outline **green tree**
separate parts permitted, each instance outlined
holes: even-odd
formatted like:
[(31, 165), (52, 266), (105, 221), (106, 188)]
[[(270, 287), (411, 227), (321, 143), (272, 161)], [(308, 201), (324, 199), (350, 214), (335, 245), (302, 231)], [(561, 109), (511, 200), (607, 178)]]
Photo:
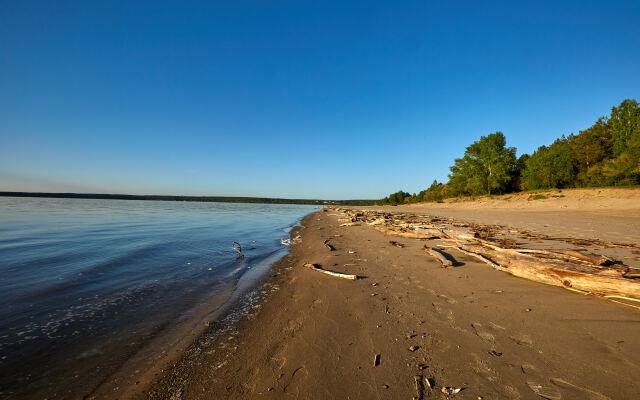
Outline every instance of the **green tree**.
[(411, 194), (407, 192), (400, 190), (400, 191), (390, 194), (389, 196), (382, 199), (377, 202), (381, 205), (395, 205), (404, 203), (406, 199), (410, 198)]
[(522, 175), (522, 188), (530, 190), (545, 188), (562, 188), (575, 186), (576, 166), (577, 161), (573, 156), (568, 139), (564, 135), (550, 146), (542, 146), (528, 158), (526, 167)]
[(616, 158), (623, 153), (629, 153), (634, 159), (640, 157), (640, 121), (640, 108), (636, 100), (625, 99), (618, 107), (612, 107), (611, 115), (608, 122), (613, 143), (613, 153)]
[(587, 172), (595, 164), (601, 161), (607, 156), (611, 154), (611, 135), (606, 117), (600, 117), (594, 125), (575, 136), (570, 136), (570, 144), (571, 150), (579, 164), (580, 169)]
[(513, 178), (513, 172), (517, 167), (514, 147), (506, 147), (506, 138), (500, 131), (486, 136), (483, 136), (477, 141), (468, 146), (463, 157), (455, 160), (454, 166), (450, 167), (451, 174), (449, 175), (454, 187), (462, 193), (471, 194), (486, 194), (506, 192)]

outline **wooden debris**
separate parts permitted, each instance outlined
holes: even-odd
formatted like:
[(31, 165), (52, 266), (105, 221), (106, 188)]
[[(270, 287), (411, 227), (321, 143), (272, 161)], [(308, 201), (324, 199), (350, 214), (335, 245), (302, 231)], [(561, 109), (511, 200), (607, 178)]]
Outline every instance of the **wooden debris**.
[(335, 247), (329, 243), (329, 239), (328, 239), (323, 242), (324, 246), (328, 248), (330, 252), (331, 251), (335, 251)]
[[(620, 296), (632, 299), (640, 299), (640, 270), (634, 269), (603, 256), (576, 250), (562, 249), (530, 249), (519, 247), (515, 240), (504, 235), (513, 231), (497, 225), (466, 224), (457, 222), (449, 218), (436, 218), (425, 215), (417, 215), (399, 212), (387, 212), (370, 210), (360, 211), (348, 208), (333, 207), (346, 222), (342, 226), (366, 223), (385, 235), (424, 240), (437, 239), (448, 243), (447, 247), (452, 247), (464, 254), (474, 257), (496, 269), (508, 272), (515, 276), (600, 296)], [(591, 239), (581, 239), (565, 237), (555, 237), (523, 231), (514, 231), (530, 239), (561, 241), (581, 246), (596, 246), (629, 248), (635, 251), (640, 249), (640, 245), (609, 242)], [(425, 251), (442, 262), (443, 266), (450, 266), (454, 263), (436, 249), (425, 246)]]
[(498, 264), (480, 254), (476, 254), (476, 253), (465, 250), (458, 246), (451, 246), (464, 254), (477, 258), (491, 266), (496, 269), (503, 269)]
[(578, 251), (568, 250), (562, 250), (553, 249), (549, 250), (546, 250), (546, 252), (565, 255), (579, 259), (590, 263), (594, 265), (605, 266), (613, 264), (612, 260), (610, 258), (603, 256), (582, 253)]
[(344, 279), (355, 280), (357, 279), (357, 275), (355, 275), (340, 273), (328, 270), (326, 270), (317, 265), (309, 263), (305, 263), (304, 266), (305, 267), (313, 270), (319, 272), (336, 277), (342, 278)]
[(351, 222), (347, 223), (344, 223), (339, 226), (344, 227), (360, 226), (360, 223), (356, 222)]
[(243, 255), (241, 244), (235, 241), (232, 244), (232, 249), (238, 253), (239, 254), (235, 257), (238, 259), (240, 259), (244, 258), (244, 253)]
[(576, 263), (570, 263), (552, 259), (542, 259), (530, 254), (524, 254), (508, 249), (491, 248), (483, 244), (461, 246), (466, 250), (475, 253), (496, 261), (500, 265), (506, 267), (506, 271), (516, 276), (547, 284), (564, 287), (569, 287), (598, 294), (625, 296), (640, 299), (640, 284), (635, 279), (626, 279), (622, 273), (614, 269), (600, 270), (595, 270), (587, 265)]
[(399, 230), (392, 229), (385, 227), (378, 226), (374, 229), (387, 235), (396, 236), (405, 238), (428, 239), (440, 238), (445, 236), (442, 232), (436, 229), (425, 229), (405, 230), (407, 231)]
[(389, 241), (390, 244), (396, 247), (400, 248), (404, 248), (406, 246), (403, 244), (399, 243), (395, 241)]
[(425, 378), (424, 380), (426, 385), (429, 389), (433, 389), (435, 385), (433, 378)]
[(444, 268), (453, 266), (453, 262), (444, 256), (445, 255), (438, 250), (434, 248), (431, 248), (425, 245), (424, 249), (427, 253), (436, 258), (441, 262)]

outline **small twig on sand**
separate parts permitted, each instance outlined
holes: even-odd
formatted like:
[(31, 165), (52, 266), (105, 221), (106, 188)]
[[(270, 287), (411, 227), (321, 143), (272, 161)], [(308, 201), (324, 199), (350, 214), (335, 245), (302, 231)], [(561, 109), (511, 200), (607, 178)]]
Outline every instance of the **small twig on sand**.
[(317, 265), (309, 263), (305, 263), (304, 266), (305, 267), (313, 270), (319, 272), (336, 277), (342, 278), (344, 279), (355, 280), (357, 279), (357, 275), (345, 274), (337, 272), (326, 270)]
[(324, 246), (328, 248), (330, 252), (335, 250), (335, 247), (329, 243), (329, 239), (328, 239), (323, 242)]

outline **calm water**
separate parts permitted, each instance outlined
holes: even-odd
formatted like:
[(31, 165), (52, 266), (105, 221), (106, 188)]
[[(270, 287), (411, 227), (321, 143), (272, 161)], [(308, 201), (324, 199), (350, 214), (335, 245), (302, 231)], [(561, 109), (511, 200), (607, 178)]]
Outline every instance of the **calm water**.
[[(55, 397), (62, 387), (90, 386), (103, 379), (150, 339), (196, 306), (232, 288), (243, 274), (262, 260), (276, 258), (283, 247), (279, 241), (305, 215), (315, 210), (314, 206), (66, 199), (0, 198), (0, 372), (0, 398)], [(238, 260), (232, 248), (233, 240), (242, 243), (245, 260)]]

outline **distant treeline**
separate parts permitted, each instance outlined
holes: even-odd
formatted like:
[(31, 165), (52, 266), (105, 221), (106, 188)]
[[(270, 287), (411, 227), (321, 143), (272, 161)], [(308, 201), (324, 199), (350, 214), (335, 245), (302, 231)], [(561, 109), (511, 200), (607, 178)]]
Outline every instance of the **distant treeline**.
[(540, 146), (532, 155), (526, 154), (516, 157), (516, 147), (506, 147), (506, 139), (501, 131), (484, 136), (467, 147), (463, 157), (456, 159), (450, 169), (449, 180), (446, 184), (434, 181), (430, 187), (416, 194), (399, 191), (376, 202), (383, 205), (435, 201), (453, 197), (499, 194), (537, 189), (624, 186), (640, 185), (640, 108), (637, 101), (626, 99), (618, 107), (612, 107), (611, 115), (601, 117), (590, 127), (576, 134), (563, 135), (548, 146)]
[(247, 197), (205, 196), (178, 196), (156, 195), (137, 195), (115, 194), (68, 193), (49, 193), (27, 192), (0, 192), (0, 196), (21, 197), (62, 198), (99, 199), (140, 200), (173, 201), (206, 202), (248, 203), (277, 204), (296, 204), (319, 205), (350, 205), (361, 206), (374, 204), (374, 200), (320, 200), (298, 199), (267, 198)]

